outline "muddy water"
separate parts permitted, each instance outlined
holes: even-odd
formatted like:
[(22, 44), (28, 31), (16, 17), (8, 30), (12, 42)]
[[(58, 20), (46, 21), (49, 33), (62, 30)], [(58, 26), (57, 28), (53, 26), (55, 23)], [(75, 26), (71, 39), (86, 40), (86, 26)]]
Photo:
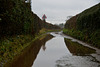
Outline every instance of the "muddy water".
[(33, 63), (32, 67), (100, 67), (100, 60), (99, 62), (100, 57), (99, 50), (100, 52), (99, 48), (98, 50), (95, 48), (89, 47), (91, 46), (86, 46), (86, 43), (84, 46), (80, 44), (84, 44), (84, 43), (80, 41), (75, 39), (68, 36), (63, 35), (61, 32), (59, 33), (51, 33), (51, 35), (55, 36), (55, 37), (45, 43), (45, 45), (42, 45), (41, 50), (40, 48), (39, 54), (38, 54), (36, 59)]

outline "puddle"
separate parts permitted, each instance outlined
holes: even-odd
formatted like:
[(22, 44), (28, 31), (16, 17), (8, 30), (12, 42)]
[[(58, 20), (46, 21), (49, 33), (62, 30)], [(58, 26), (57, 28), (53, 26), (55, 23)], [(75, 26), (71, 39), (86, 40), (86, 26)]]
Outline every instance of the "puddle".
[(100, 67), (100, 63), (96, 58), (91, 55), (91, 54), (96, 53), (96, 50), (89, 48), (80, 44), (75, 41), (72, 41), (69, 39), (64, 38), (64, 39), (66, 46), (69, 50), (72, 55), (67, 55), (62, 57), (58, 60), (56, 62), (56, 67)]
[[(15, 58), (13, 62), (11, 62), (10, 66), (6, 66), (9, 67), (100, 67), (100, 61), (97, 59), (100, 59), (100, 55), (99, 51), (100, 51), (99, 49), (92, 49), (92, 47), (89, 48), (89, 47), (85, 45), (87, 44), (80, 41), (69, 36), (66, 36), (64, 35), (60, 32), (57, 33), (51, 33), (51, 36), (49, 33), (47, 37), (43, 36), (42, 38), (38, 39), (35, 41), (31, 43), (31, 45), (26, 48), (21, 55)], [(54, 36), (56, 37), (53, 37)], [(83, 46), (84, 45), (86, 46)]]
[(56, 63), (55, 64), (56, 60), (57, 60), (61, 57), (67, 54), (70, 54), (69, 50), (67, 49), (65, 43), (64, 42), (64, 38), (62, 37), (55, 37), (50, 40), (46, 42), (45, 47), (46, 47), (45, 52), (42, 47), (35, 61), (34, 62), (34, 63), (32, 67), (55, 67)]
[(100, 67), (100, 63), (96, 61), (96, 59), (91, 56), (67, 56), (67, 55), (63, 57), (56, 61), (56, 67)]
[[(54, 36), (56, 36), (50, 40), (46, 42), (45, 46), (44, 46), (41, 48), (39, 53), (35, 61), (34, 60), (34, 65), (33, 63), (32, 67), (100, 67), (100, 63), (96, 58), (92, 56), (92, 54), (96, 54), (96, 50), (93, 49), (82, 45), (77, 43), (77, 40), (75, 40), (72, 38), (68, 36), (65, 36), (58, 32), (59, 33), (50, 33)], [(68, 39), (63, 38), (65, 37)]]

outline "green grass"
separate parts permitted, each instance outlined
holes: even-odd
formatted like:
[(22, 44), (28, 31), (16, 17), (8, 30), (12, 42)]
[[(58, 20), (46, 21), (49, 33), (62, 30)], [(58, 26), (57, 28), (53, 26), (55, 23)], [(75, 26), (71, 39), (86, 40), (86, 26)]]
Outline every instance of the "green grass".
[(19, 35), (17, 36), (16, 36), (8, 38), (5, 39), (0, 42), (0, 63), (4, 63), (12, 59), (13, 59), (14, 56), (18, 54), (20, 54), (20, 53), (23, 49), (29, 45), (28, 43), (32, 41), (33, 37), (29, 35)]
[(17, 55), (19, 55), (22, 51), (23, 53), (23, 51), (26, 47), (30, 45), (30, 43), (34, 41), (40, 37), (43, 36), (42, 39), (46, 36), (42, 35), (43, 34), (47, 33), (48, 32), (54, 31), (56, 30), (51, 30), (41, 29), (40, 33), (36, 34), (34, 38), (32, 35), (21, 35), (9, 37), (3, 38), (5, 39), (0, 40), (0, 63), (5, 63), (9, 61), (9, 60), (13, 60), (13, 58)]
[(92, 46), (99, 48), (100, 48), (100, 36), (99, 33), (100, 35), (100, 30), (94, 31), (93, 33), (87, 34), (87, 30), (80, 31), (72, 29), (68, 30), (69, 29), (63, 29), (63, 33), (71, 36), (78, 39), (86, 42), (92, 44)]
[[(27, 43), (27, 45), (23, 50), (22, 49), (20, 53), (13, 57), (13, 59), (9, 61), (5, 64), (4, 63), (4, 67), (28, 67), (29, 66), (30, 67), (34, 61), (42, 45), (46, 43), (45, 42), (53, 37), (53, 36), (49, 34), (44, 34), (46, 35), (38, 35), (38, 37), (35, 37), (31, 42)], [(15, 64), (18, 63), (17, 65)], [(41, 44), (40, 45), (40, 43), (41, 43)], [(34, 48), (35, 48), (35, 49), (34, 50)]]
[(64, 40), (65, 40), (66, 45), (70, 51), (73, 55), (88, 55), (96, 52), (96, 50), (89, 48), (80, 44), (76, 42), (72, 42), (71, 40), (65, 38)]

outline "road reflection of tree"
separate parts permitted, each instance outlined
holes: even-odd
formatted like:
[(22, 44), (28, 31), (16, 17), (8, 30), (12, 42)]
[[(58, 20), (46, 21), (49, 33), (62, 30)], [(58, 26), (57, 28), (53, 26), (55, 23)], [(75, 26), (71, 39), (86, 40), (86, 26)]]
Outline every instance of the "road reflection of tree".
[(44, 45), (43, 43), (42, 48), (45, 52), (46, 48), (45, 43)]
[[(17, 57), (15, 57), (13, 61), (9, 63), (7, 63), (5, 67), (31, 67), (33, 65), (34, 61), (36, 58), (41, 48), (42, 47), (45, 52), (46, 46), (45, 48), (45, 43), (52, 38), (53, 38), (53, 36), (49, 34), (47, 35), (43, 38), (41, 40), (39, 39), (36, 40), (30, 44), (31, 45), (25, 48), (27, 49), (23, 50), (23, 53)], [(43, 44), (43, 45), (42, 46), (42, 44)], [(16, 63), (17, 63), (17, 64), (16, 65)]]

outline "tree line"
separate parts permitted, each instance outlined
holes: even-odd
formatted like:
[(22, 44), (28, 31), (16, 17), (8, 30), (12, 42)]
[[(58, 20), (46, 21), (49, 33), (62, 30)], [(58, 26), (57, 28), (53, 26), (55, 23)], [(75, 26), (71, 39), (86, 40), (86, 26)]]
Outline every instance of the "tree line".
[(43, 29), (41, 28), (54, 29), (58, 29), (60, 28), (56, 26), (48, 23), (47, 22), (43, 22), (38, 16), (31, 11), (31, 7), (30, 3), (26, 3), (21, 0), (0, 0), (0, 38), (3, 37), (16, 35), (27, 34), (36, 35), (34, 34), (39, 33), (39, 30)]
[(100, 3), (98, 3), (98, 4), (88, 9), (87, 9), (79, 14), (78, 14), (75, 16), (74, 16), (67, 21), (66, 20), (65, 29), (68, 29), (64, 31), (68, 32), (67, 33), (74, 37), (87, 42), (93, 44), (93, 46), (95, 46), (99, 48), (100, 48), (100, 34), (99, 36), (100, 32)]

